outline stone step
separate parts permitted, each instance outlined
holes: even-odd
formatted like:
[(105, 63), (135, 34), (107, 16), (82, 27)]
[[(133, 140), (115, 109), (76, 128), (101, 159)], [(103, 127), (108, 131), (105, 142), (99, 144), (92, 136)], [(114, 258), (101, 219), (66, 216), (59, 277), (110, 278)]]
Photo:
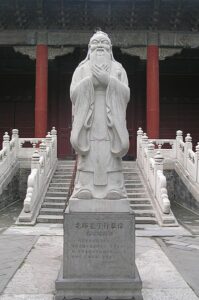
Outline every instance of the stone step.
[(44, 203), (43, 201), (42, 208), (55, 208), (56, 209), (57, 208), (64, 209), (65, 205), (65, 202), (61, 203), (63, 202), (58, 203), (60, 202), (49, 202), (45, 201)]
[(155, 217), (136, 217), (135, 219), (135, 223), (138, 224), (157, 224), (157, 221)]
[(147, 193), (145, 188), (134, 188), (130, 187), (132, 188), (126, 188), (127, 193)]
[(130, 180), (134, 179), (135, 180), (139, 180), (140, 182), (140, 177), (138, 175), (128, 174), (124, 174), (124, 180), (127, 181), (125, 180)]
[(57, 215), (55, 216), (59, 215), (63, 215), (63, 209), (59, 208), (41, 208), (40, 213), (40, 215)]
[(58, 192), (59, 193), (60, 192), (64, 193), (68, 193), (69, 186), (64, 188), (65, 187), (52, 187), (51, 185), (48, 189), (48, 194), (50, 192), (57, 193)]
[(149, 203), (132, 203), (134, 204), (130, 204), (130, 207), (134, 210), (148, 210), (153, 209), (152, 205)]
[(61, 216), (45, 215), (39, 215), (37, 218), (37, 222), (40, 223), (63, 223), (63, 215)]
[(128, 188), (137, 188), (137, 189), (141, 188), (145, 189), (144, 185), (141, 183), (125, 183), (125, 187)]
[(57, 188), (60, 187), (69, 187), (70, 186), (70, 182), (66, 182), (68, 183), (64, 182), (63, 183), (61, 182), (62, 183), (56, 182), (51, 182), (49, 186), (50, 188), (53, 187)]
[(135, 211), (135, 216), (140, 217), (155, 217), (155, 214), (153, 210), (135, 210), (134, 213)]
[(58, 164), (75, 164), (75, 159), (70, 160), (66, 159), (66, 160), (59, 159), (58, 162)]
[(56, 170), (73, 170), (75, 166), (75, 164), (73, 165), (58, 165)]
[[(55, 172), (51, 181), (39, 215), (37, 219), (38, 223), (63, 223), (63, 210), (64, 210), (68, 192), (70, 185), (74, 168), (75, 166), (75, 161), (59, 161), (58, 166)], [(141, 175), (139, 171), (136, 167), (135, 163), (129, 162), (125, 162), (123, 165), (123, 171), (125, 182), (125, 187), (127, 191), (128, 196), (130, 205), (136, 216), (136, 224), (157, 224), (157, 222), (150, 199), (143, 183), (141, 180)]]
[(69, 183), (70, 185), (71, 180), (71, 176), (70, 178), (64, 179), (56, 178), (52, 178), (51, 183)]
[(55, 203), (59, 202), (60, 203), (65, 203), (67, 198), (68, 197), (50, 197), (46, 196), (44, 200), (44, 202), (48, 202)]
[(127, 193), (128, 198), (132, 199), (133, 198), (142, 198), (146, 197), (147, 193), (146, 192), (140, 193), (136, 193), (132, 192), (134, 193), (130, 192), (132, 193)]
[(125, 170), (121, 172), (125, 175), (134, 175), (138, 176), (140, 174), (138, 172), (132, 171), (128, 170), (130, 171)]
[(67, 174), (69, 175), (65, 174), (54, 174), (53, 177), (53, 179), (58, 179), (56, 178), (63, 179), (70, 179), (72, 176), (72, 174)]
[(136, 204), (151, 204), (150, 198), (144, 197), (146, 198), (141, 198), (129, 199), (130, 206), (131, 205)]
[(56, 176), (57, 178), (58, 175), (62, 177), (63, 176), (72, 176), (73, 174), (73, 172), (69, 172), (63, 171), (64, 172), (58, 171), (60, 172), (55, 172), (53, 176), (53, 177)]
[(129, 179), (124, 181), (126, 185), (127, 184), (142, 184), (142, 181), (139, 179)]
[(47, 191), (46, 196), (47, 197), (65, 197), (66, 199), (67, 195), (67, 192), (55, 192)]

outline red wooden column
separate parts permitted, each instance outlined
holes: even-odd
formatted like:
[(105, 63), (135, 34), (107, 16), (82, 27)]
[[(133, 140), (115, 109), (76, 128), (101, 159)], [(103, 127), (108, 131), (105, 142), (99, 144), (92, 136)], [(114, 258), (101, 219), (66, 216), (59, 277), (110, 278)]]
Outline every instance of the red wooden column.
[(48, 49), (47, 45), (39, 44), (36, 48), (36, 76), (35, 97), (35, 137), (45, 137), (47, 133), (47, 107), (48, 101), (47, 103), (48, 91)]
[(159, 138), (159, 51), (158, 46), (154, 45), (149, 45), (147, 48), (147, 131), (146, 131), (149, 138)]

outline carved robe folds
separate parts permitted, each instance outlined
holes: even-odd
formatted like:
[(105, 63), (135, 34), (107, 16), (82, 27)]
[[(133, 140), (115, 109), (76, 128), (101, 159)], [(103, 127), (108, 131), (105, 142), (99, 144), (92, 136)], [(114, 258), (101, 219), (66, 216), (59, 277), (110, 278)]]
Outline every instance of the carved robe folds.
[(85, 61), (76, 70), (73, 76), (71, 87), (71, 98), (73, 106), (73, 126), (71, 134), (71, 143), (78, 155), (78, 163), (76, 181), (73, 196), (75, 197), (78, 192), (83, 189), (88, 189), (94, 198), (102, 198), (106, 197), (109, 191), (117, 191), (121, 197), (126, 197), (124, 186), (122, 170), (122, 162), (121, 158), (128, 152), (129, 142), (128, 132), (126, 128), (126, 107), (129, 100), (130, 93), (126, 73), (122, 66), (118, 63), (112, 60), (110, 74), (110, 80), (106, 89), (99, 86), (94, 89), (89, 61)]

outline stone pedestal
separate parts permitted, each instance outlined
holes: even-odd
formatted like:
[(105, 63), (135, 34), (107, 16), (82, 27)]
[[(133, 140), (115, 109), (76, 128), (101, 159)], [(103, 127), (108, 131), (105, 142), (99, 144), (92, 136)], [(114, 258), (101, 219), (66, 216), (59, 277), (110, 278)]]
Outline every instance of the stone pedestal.
[(74, 299), (87, 300), (114, 300), (118, 299), (123, 300), (130, 299), (138, 300), (142, 299), (141, 292), (141, 281), (135, 263), (135, 222), (134, 215), (130, 209), (128, 201), (124, 200), (99, 200), (93, 199), (91, 200), (71, 200), (64, 217), (64, 242), (63, 265), (58, 278), (55, 284), (56, 288), (55, 300), (70, 300)]

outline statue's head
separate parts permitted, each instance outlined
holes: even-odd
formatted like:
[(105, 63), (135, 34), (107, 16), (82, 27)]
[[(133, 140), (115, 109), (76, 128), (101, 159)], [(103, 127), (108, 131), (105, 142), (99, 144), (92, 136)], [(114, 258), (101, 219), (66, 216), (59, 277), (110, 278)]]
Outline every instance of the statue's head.
[(100, 52), (104, 52), (105, 51), (111, 54), (112, 48), (111, 42), (107, 34), (102, 31), (97, 31), (91, 38), (89, 44), (89, 49), (91, 53), (94, 51)]
[(89, 60), (90, 58), (91, 63), (97, 64), (101, 64), (106, 63), (106, 64), (112, 60), (112, 47), (111, 42), (107, 34), (101, 31), (97, 31), (91, 38), (88, 47), (89, 47), (88, 56)]
[(90, 39), (88, 46), (88, 51), (87, 56), (84, 61), (81, 62), (80, 65), (84, 64), (85, 62), (89, 60), (98, 61), (103, 61), (103, 59), (110, 60), (114, 61), (112, 50), (112, 46), (111, 41), (108, 35), (104, 32), (100, 30), (97, 30)]

